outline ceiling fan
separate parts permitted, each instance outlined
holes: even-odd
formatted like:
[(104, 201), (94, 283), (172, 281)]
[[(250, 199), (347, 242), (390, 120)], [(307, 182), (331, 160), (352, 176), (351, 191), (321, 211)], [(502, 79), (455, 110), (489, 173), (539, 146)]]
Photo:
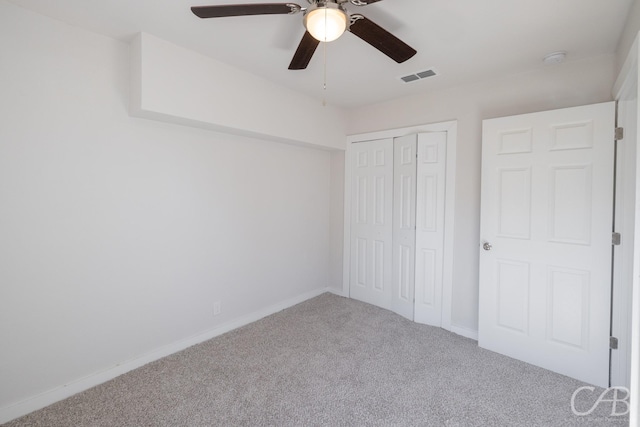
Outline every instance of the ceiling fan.
[(365, 6), (382, 0), (307, 0), (310, 7), (306, 8), (294, 3), (269, 3), (202, 6), (195, 6), (191, 8), (192, 12), (200, 18), (213, 18), (254, 15), (295, 14), (303, 12), (303, 21), (306, 31), (288, 68), (292, 70), (299, 70), (306, 69), (317, 47), (321, 41), (328, 42), (335, 40), (347, 30), (371, 45), (398, 63), (402, 63), (414, 56), (418, 52), (405, 43), (361, 14), (351, 13), (345, 8), (345, 4), (350, 3), (356, 6)]

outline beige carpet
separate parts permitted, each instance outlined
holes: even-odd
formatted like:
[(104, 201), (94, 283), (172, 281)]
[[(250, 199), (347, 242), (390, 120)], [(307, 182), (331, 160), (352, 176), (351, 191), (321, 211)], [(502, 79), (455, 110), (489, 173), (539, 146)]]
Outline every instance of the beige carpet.
[[(571, 412), (571, 395), (583, 383), (479, 348), (476, 342), (436, 328), (415, 324), (387, 311), (363, 303), (327, 294), (318, 297), (244, 327), (145, 366), (92, 389), (7, 424), (11, 426), (311, 426), (321, 425), (342, 426), (556, 426), (627, 425), (629, 419), (609, 416), (611, 405), (600, 405), (596, 413), (581, 418)], [(575, 406), (581, 411), (587, 411), (598, 396), (585, 395)]]

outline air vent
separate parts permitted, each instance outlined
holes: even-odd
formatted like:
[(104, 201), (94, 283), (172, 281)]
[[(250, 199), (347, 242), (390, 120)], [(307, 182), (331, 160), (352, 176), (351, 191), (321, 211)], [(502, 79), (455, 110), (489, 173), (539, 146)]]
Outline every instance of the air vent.
[(421, 78), (417, 75), (413, 74), (411, 75), (405, 76), (401, 78), (405, 83), (407, 83), (418, 80)]
[(437, 72), (433, 69), (430, 69), (422, 71), (412, 74), (401, 77), (400, 78), (403, 82), (408, 83), (414, 82), (423, 79), (437, 75)]

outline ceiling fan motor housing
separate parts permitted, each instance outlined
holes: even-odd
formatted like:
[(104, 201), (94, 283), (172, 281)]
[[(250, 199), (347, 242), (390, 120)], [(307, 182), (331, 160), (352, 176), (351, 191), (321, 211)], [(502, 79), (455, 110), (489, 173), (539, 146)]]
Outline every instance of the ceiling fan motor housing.
[(341, 36), (349, 27), (350, 21), (349, 15), (342, 5), (334, 1), (317, 1), (310, 6), (304, 13), (303, 23), (308, 32), (316, 39), (323, 42), (330, 42), (335, 40)]

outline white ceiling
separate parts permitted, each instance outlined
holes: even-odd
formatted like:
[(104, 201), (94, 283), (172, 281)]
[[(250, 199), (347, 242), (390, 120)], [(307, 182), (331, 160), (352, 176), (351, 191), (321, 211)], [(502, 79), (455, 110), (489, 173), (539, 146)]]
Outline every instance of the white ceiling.
[[(367, 6), (346, 6), (351, 11), (361, 13), (394, 34), (419, 52), (404, 64), (397, 64), (349, 32), (326, 46), (327, 103), (344, 107), (355, 107), (408, 95), (497, 77), (543, 67), (542, 57), (551, 51), (566, 50), (569, 61), (614, 52), (628, 12), (633, 0), (386, 0)], [(323, 98), (323, 44), (319, 47), (307, 70), (289, 71), (287, 67), (304, 32), (301, 14), (199, 19), (190, 12), (190, 6), (244, 3), (236, 0), (9, 0), (18, 5), (80, 27), (126, 41), (140, 30), (212, 57), (318, 99)], [(402, 83), (398, 77), (432, 67), (438, 71), (439, 76), (408, 84)], [(248, 0), (247, 3), (270, 3), (279, 0)], [(306, 7), (308, 0), (289, 0)]]

